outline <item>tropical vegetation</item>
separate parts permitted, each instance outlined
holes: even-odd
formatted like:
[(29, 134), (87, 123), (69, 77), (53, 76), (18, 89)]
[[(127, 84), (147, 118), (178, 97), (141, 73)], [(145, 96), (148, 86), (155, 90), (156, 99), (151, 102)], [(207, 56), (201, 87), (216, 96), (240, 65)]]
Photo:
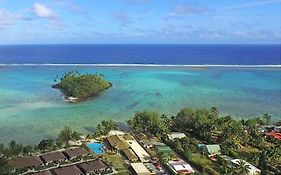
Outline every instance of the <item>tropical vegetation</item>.
[(111, 83), (107, 81), (102, 78), (104, 76), (101, 74), (79, 74), (81, 73), (71, 71), (66, 73), (60, 78), (58, 78), (54, 80), (56, 84), (51, 87), (56, 88), (58, 88), (65, 96), (65, 97), (69, 99), (71, 97), (77, 101), (81, 101), (84, 100), (89, 97), (98, 95), (98, 94), (106, 89), (110, 88), (112, 85)]

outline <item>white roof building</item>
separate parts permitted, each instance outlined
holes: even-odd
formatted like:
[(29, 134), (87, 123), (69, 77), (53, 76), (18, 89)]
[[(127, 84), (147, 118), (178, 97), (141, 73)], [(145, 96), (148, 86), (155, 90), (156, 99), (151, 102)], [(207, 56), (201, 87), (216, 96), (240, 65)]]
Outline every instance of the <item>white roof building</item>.
[(127, 142), (130, 146), (131, 148), (134, 152), (139, 158), (142, 162), (146, 162), (150, 161), (150, 156), (137, 141), (133, 140), (134, 141), (127, 141)]
[(193, 173), (195, 172), (191, 166), (189, 164), (182, 160), (177, 160), (179, 161), (169, 161), (167, 165), (168, 165), (168, 166), (174, 173), (179, 174), (177, 173), (182, 173), (186, 174)]
[(185, 137), (187, 136), (183, 133), (179, 132), (173, 132), (169, 134), (168, 133), (168, 138), (171, 140), (178, 138), (180, 139)]
[(115, 135), (124, 135), (125, 133), (121, 131), (117, 130), (111, 130), (108, 134), (108, 136)]
[(140, 175), (149, 175), (154, 174), (150, 172), (146, 166), (142, 163), (132, 163), (130, 164), (135, 174)]

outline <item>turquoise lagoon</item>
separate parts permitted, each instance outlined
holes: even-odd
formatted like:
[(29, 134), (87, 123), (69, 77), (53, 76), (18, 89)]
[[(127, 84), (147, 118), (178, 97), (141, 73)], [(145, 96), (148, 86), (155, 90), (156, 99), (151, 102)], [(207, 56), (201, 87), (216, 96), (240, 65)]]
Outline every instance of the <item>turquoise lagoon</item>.
[[(271, 114), (274, 120), (281, 120), (281, 73), (280, 68), (239, 69), (237, 68), (217, 68), (199, 69), (168, 67), (83, 67), (37, 66), (30, 67), (22, 66), (2, 66), (0, 69), (0, 139), (5, 143), (13, 139), (25, 144), (34, 144), (45, 138), (54, 138), (61, 129), (66, 125), (80, 132), (85, 133), (93, 132), (96, 125), (102, 120), (112, 119), (121, 123), (133, 116), (136, 111), (149, 110), (153, 110), (170, 115), (176, 114), (178, 110), (184, 107), (203, 108), (215, 106), (219, 108), (222, 115), (230, 115), (240, 118), (248, 118), (260, 116), (265, 113)], [(82, 103), (76, 104), (71, 104), (63, 100), (61, 93), (58, 90), (50, 88), (56, 75), (60, 75), (69, 70), (77, 70), (82, 73), (91, 73), (98, 72), (104, 74), (106, 79), (113, 83), (113, 87), (94, 98)]]

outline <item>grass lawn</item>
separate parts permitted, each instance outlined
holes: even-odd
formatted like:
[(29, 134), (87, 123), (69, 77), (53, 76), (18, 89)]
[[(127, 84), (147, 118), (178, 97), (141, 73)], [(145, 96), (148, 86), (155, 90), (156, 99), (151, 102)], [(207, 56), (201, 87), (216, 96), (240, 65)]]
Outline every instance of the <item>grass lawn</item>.
[(212, 161), (209, 159), (205, 157), (202, 157), (201, 154), (197, 154), (195, 153), (193, 154), (192, 155), (192, 160), (195, 162), (200, 162), (204, 165), (208, 165), (211, 166), (212, 165)]
[(119, 171), (122, 170), (127, 170), (126, 165), (126, 164), (122, 158), (117, 154), (112, 155), (110, 154), (104, 154), (102, 158), (109, 166), (111, 166), (115, 169)]
[[(202, 155), (198, 153), (194, 153), (193, 155), (192, 153), (192, 163), (197, 165), (195, 165), (200, 172), (202, 167), (203, 167), (210, 170), (211, 171), (213, 172), (210, 174), (220, 174), (218, 173), (219, 171), (219, 165), (215, 162), (206, 157), (202, 157)], [(197, 166), (201, 165), (200, 166), (200, 167)]]
[(252, 162), (255, 155), (257, 156), (260, 151), (256, 148), (248, 146), (246, 147), (245, 146), (241, 147), (240, 149), (238, 149), (237, 153), (238, 151), (239, 157), (241, 157), (243, 159), (252, 163), (257, 164), (257, 162)]
[(122, 171), (124, 172), (118, 172), (117, 175), (129, 175), (131, 174), (127, 171)]

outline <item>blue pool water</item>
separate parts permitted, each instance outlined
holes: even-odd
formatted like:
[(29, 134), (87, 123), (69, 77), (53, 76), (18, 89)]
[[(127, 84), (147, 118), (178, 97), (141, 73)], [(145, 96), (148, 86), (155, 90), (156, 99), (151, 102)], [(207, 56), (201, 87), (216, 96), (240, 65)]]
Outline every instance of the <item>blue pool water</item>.
[(104, 153), (103, 147), (104, 145), (100, 143), (90, 143), (86, 145), (96, 154), (99, 155)]

